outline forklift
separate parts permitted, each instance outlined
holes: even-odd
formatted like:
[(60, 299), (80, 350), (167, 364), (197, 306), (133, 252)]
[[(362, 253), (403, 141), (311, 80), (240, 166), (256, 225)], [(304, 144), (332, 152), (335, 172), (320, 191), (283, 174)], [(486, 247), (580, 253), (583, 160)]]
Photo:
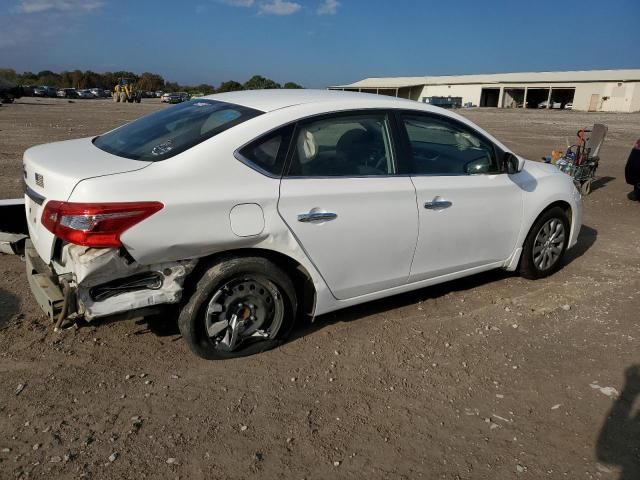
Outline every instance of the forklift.
[(113, 90), (113, 102), (119, 102), (140, 103), (142, 98), (142, 91), (136, 88), (136, 81), (131, 78), (121, 77)]

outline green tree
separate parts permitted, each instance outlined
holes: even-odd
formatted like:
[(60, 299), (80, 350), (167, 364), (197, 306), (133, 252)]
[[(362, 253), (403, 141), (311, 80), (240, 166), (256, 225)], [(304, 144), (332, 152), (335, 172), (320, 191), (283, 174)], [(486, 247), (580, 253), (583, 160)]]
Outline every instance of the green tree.
[(215, 93), (216, 89), (212, 85), (206, 84), (201, 84), (196, 86), (190, 87), (188, 87), (187, 91), (191, 93), (200, 93), (204, 95), (209, 95)]
[(283, 88), (288, 89), (300, 89), (305, 88), (300, 85), (294, 82), (288, 82), (284, 84)]
[(37, 83), (37, 76), (35, 73), (31, 72), (25, 72), (20, 76), (21, 78), (21, 83), (24, 85), (33, 85)]
[(164, 90), (168, 92), (173, 92), (180, 91), (180, 85), (176, 82), (165, 82), (165, 85)]
[(222, 93), (226, 92), (239, 91), (244, 89), (242, 84), (238, 82), (234, 81), (226, 81), (221, 83), (219, 87), (216, 89), (216, 93)]
[(244, 89), (248, 90), (263, 89), (277, 89), (282, 87), (279, 84), (272, 80), (266, 78), (259, 75), (253, 75), (244, 85)]
[(141, 74), (137, 84), (141, 90), (150, 91), (155, 91), (164, 88), (165, 82), (164, 78), (158, 74), (147, 72)]
[(10, 81), (14, 83), (18, 83), (20, 79), (18, 75), (15, 70), (6, 68), (0, 68), (0, 77), (6, 80)]

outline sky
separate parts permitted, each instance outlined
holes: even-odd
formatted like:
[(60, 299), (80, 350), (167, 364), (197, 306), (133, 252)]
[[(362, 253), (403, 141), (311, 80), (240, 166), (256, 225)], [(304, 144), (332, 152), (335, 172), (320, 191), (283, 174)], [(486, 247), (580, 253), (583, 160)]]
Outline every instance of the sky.
[(283, 83), (291, 80), (307, 87), (322, 87), (353, 82), (368, 77), (490, 73), (535, 71), (640, 68), (640, 0), (541, 0), (527, 3), (511, 0), (187, 0), (0, 0), (0, 67), (24, 71), (89, 69), (97, 72), (127, 70), (137, 73), (148, 71), (161, 74), (166, 80), (189, 84), (209, 83), (215, 85), (228, 80), (244, 81), (257, 73)]

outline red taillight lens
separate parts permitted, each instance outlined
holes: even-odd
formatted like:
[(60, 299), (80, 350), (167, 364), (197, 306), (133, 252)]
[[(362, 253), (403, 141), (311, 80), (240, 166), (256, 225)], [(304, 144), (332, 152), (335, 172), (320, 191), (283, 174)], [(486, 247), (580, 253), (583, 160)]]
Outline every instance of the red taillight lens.
[(48, 230), (61, 239), (74, 244), (93, 247), (121, 247), (120, 235), (125, 231), (163, 208), (163, 204), (159, 202), (94, 203), (77, 203), (54, 201), (49, 201), (45, 206), (42, 216), (42, 223)]
[(640, 139), (638, 139), (634, 145), (633, 149), (640, 150)]

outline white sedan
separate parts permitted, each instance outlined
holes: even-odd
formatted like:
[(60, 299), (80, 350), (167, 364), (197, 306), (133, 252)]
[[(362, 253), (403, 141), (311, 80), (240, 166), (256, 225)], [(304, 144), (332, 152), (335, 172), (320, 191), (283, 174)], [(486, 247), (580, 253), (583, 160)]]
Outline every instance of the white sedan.
[(96, 137), (54, 143), (31, 148), (24, 153), (25, 197), (30, 237), (26, 250), (28, 276), (36, 300), (58, 325), (68, 319), (150, 314), (162, 309), (176, 312), (180, 331), (195, 354), (214, 360), (262, 351), (282, 343), (302, 315), (315, 315), (497, 268), (520, 272), (525, 278), (542, 278), (559, 269), (564, 251), (576, 243), (582, 216), (581, 198), (569, 176), (550, 165), (524, 160), (484, 130), (453, 112), (420, 103), (385, 96), (314, 90), (265, 90), (217, 94), (173, 106)]

